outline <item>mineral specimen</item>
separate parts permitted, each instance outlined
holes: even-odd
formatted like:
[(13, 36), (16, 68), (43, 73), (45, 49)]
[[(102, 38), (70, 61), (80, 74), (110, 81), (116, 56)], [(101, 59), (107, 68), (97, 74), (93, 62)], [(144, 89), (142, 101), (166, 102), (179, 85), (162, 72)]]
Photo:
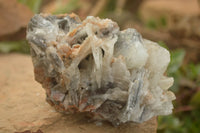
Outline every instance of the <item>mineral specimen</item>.
[(134, 29), (127, 29), (121, 32), (117, 24), (109, 19), (102, 19), (90, 16), (86, 18), (82, 23), (76, 14), (67, 14), (55, 16), (55, 15), (40, 14), (34, 16), (28, 24), (27, 37), (31, 47), (31, 54), (34, 67), (35, 79), (40, 83), (46, 91), (47, 96), (46, 100), (59, 111), (67, 113), (87, 112), (93, 115), (93, 118), (109, 121), (116, 125), (130, 121), (139, 123), (158, 115), (167, 115), (171, 113), (173, 108), (172, 102), (175, 98), (174, 94), (167, 89), (173, 84), (173, 78), (169, 78), (163, 75), (171, 59), (168, 51), (154, 42), (145, 39)]

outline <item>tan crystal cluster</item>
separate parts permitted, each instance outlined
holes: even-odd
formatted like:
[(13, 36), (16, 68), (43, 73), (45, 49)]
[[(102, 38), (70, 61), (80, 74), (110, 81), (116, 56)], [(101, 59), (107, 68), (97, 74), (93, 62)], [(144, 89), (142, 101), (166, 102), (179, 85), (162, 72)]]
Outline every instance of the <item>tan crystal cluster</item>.
[(168, 51), (154, 42), (145, 39), (134, 29), (128, 29), (120, 31), (117, 23), (109, 19), (101, 19), (97, 17), (88, 16), (82, 23), (79, 18), (74, 14), (55, 15), (39, 14), (34, 16), (28, 24), (27, 39), (30, 42), (32, 59), (34, 67), (35, 79), (40, 83), (46, 91), (47, 96), (46, 100), (59, 111), (67, 113), (86, 112), (92, 114), (94, 118), (109, 121), (116, 125), (130, 121), (135, 122), (142, 122), (158, 115), (167, 115), (171, 113), (173, 108), (172, 102), (175, 98), (174, 94), (167, 89), (173, 84), (173, 78), (169, 78), (163, 75), (170, 61), (170, 55)]

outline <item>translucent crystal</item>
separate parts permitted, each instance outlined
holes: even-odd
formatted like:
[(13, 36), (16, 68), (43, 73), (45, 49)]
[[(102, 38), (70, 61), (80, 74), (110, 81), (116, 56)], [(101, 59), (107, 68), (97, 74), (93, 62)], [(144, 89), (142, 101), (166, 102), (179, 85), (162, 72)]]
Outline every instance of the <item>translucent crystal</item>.
[(102, 19), (90, 16), (86, 18), (82, 23), (76, 14), (54, 16), (52, 15), (40, 14), (34, 16), (28, 25), (27, 38), (31, 47), (31, 53), (34, 67), (35, 79), (40, 83), (46, 91), (47, 97), (47, 101), (59, 111), (67, 113), (83, 112), (87, 112), (93, 115), (93, 118), (110, 121), (114, 124), (124, 123), (129, 121), (136, 122), (142, 122), (158, 115), (167, 115), (171, 113), (173, 108), (172, 102), (175, 98), (174, 94), (167, 89), (173, 84), (173, 78), (169, 78), (163, 75), (170, 61), (170, 55), (168, 51), (160, 46), (156, 43), (145, 39), (134, 29), (128, 29), (121, 31), (116, 23), (109, 19)]

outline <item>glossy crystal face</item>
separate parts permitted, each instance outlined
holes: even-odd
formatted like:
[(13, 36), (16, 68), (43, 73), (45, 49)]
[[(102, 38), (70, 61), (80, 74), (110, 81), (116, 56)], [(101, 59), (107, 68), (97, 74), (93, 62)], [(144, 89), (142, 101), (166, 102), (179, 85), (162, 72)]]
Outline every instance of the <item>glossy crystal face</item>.
[(173, 84), (173, 78), (169, 78), (163, 75), (170, 61), (170, 56), (168, 51), (160, 46), (156, 43), (145, 39), (134, 29), (128, 29), (120, 31), (117, 23), (109, 19), (102, 19), (90, 16), (81, 22), (79, 18), (75, 14), (54, 16), (54, 15), (39, 14), (34, 16), (29, 23), (27, 33), (27, 38), (31, 47), (31, 53), (34, 67), (35, 79), (40, 83), (46, 91), (47, 97), (47, 101), (59, 111), (67, 113), (84, 112), (88, 112), (92, 114), (94, 118), (109, 121), (116, 125), (122, 123), (130, 121), (135, 122), (142, 122), (158, 115), (166, 115), (171, 113), (173, 108), (172, 102), (175, 98), (174, 94), (167, 89)]

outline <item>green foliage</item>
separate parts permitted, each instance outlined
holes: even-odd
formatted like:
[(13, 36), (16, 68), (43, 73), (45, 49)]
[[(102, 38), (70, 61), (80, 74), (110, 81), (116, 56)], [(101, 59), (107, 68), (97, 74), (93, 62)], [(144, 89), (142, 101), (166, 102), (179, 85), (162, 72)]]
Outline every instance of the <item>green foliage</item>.
[(167, 72), (169, 76), (174, 78), (174, 83), (172, 87), (171, 86), (171, 90), (175, 91), (173, 92), (178, 92), (179, 88), (179, 84), (180, 80), (182, 77), (183, 76), (181, 71), (180, 68), (182, 64), (185, 54), (185, 51), (181, 49), (177, 49), (179, 50), (172, 51), (170, 52), (171, 56), (171, 61), (168, 67), (168, 68)]
[(162, 47), (168, 50), (169, 50), (169, 49), (166, 44), (162, 41), (158, 41), (158, 44)]
[(168, 115), (170, 116), (159, 116), (158, 119), (158, 132), (163, 133), (183, 133), (183, 131), (181, 127), (182, 127), (182, 125), (179, 119), (176, 117), (172, 115)]
[(151, 29), (157, 29), (158, 27), (157, 22), (156, 24), (156, 20), (152, 19), (148, 20), (148, 22), (146, 24), (147, 27)]
[(191, 64), (187, 65), (189, 66), (185, 68), (186, 76), (190, 79), (196, 81), (199, 86), (200, 86), (200, 63), (198, 64), (189, 63)]
[(115, 0), (108, 0), (107, 3), (103, 9), (98, 15), (101, 19), (102, 18), (111, 17), (112, 15), (113, 14), (114, 14), (116, 7), (116, 5), (117, 1)]
[[(182, 76), (183, 76), (181, 71), (180, 68), (183, 62), (185, 54), (185, 51), (182, 49), (178, 49), (170, 52), (171, 58), (170, 64), (169, 64), (167, 72), (168, 76), (173, 77), (174, 79), (174, 83), (172, 87), (171, 86), (171, 90), (174, 92), (177, 92), (179, 88), (179, 82)], [(159, 41), (158, 43), (160, 46), (165, 48), (169, 50), (169, 49), (163, 41)]]
[(146, 27), (150, 29), (152, 29), (165, 28), (167, 25), (167, 18), (165, 16), (161, 16), (159, 19), (155, 19), (153, 18), (149, 19), (146, 23)]
[(5, 53), (16, 52), (25, 53), (29, 53), (29, 46), (26, 41), (3, 41), (5, 42), (0, 42), (0, 53)]
[[(169, 64), (167, 72), (168, 76), (173, 77), (174, 79), (174, 83), (172, 87), (171, 86), (171, 90), (174, 92), (177, 92), (179, 88), (179, 82), (182, 76), (181, 71), (179, 69), (181, 66), (185, 55), (185, 51), (182, 49), (177, 49), (179, 50), (175, 50), (170, 52), (171, 58), (170, 64)], [(165, 48), (169, 50), (169, 49), (166, 44), (162, 41), (159, 41), (158, 43), (160, 46)]]
[(198, 110), (194, 110), (187, 114), (185, 113), (179, 114), (179, 117), (175, 116), (176, 115), (163, 116), (159, 116), (158, 119), (158, 133), (199, 133), (200, 131), (199, 122), (200, 124), (200, 111)]
[[(184, 110), (185, 106), (190, 107), (191, 107), (191, 110), (187, 111), (188, 112), (181, 111), (178, 113), (174, 113), (173, 115), (163, 116), (159, 116), (158, 119), (158, 133), (200, 133), (200, 125), (199, 127), (200, 119), (200, 90), (195, 93), (194, 88), (187, 88), (189, 87), (184, 88), (180, 88), (180, 82), (183, 78), (194, 83), (197, 86), (199, 86), (200, 76), (200, 64), (195, 64), (191, 63), (187, 64), (183, 64), (184, 57), (186, 52), (182, 49), (178, 49), (170, 52), (171, 54), (171, 61), (168, 67), (168, 69), (167, 74), (172, 77), (174, 78), (174, 84), (171, 88), (172, 91), (177, 95), (182, 95), (179, 93), (184, 93), (185, 90), (187, 92), (194, 91), (194, 93), (189, 94), (189, 96), (179, 98), (179, 100), (177, 99), (179, 101), (174, 101), (175, 109), (176, 111), (178, 107), (179, 108)], [(159, 42), (160, 46), (167, 48), (165, 44), (163, 42)]]
[(160, 26), (165, 27), (167, 26), (167, 20), (165, 16), (161, 16), (159, 20), (159, 22)]
[(31, 10), (32, 11), (35, 13), (39, 13), (40, 5), (41, 7), (42, 0), (18, 0), (19, 2), (29, 7)]
[(199, 91), (195, 94), (194, 95), (191, 100), (191, 104), (196, 107), (200, 109), (200, 91)]
[(116, 2), (118, 1), (115, 0), (109, 0), (107, 6), (106, 4), (106, 8), (107, 12), (111, 12), (115, 10), (116, 6)]
[(171, 74), (176, 73), (178, 69), (179, 69), (182, 64), (185, 54), (185, 51), (182, 49), (177, 49), (179, 50), (171, 51), (171, 61), (168, 68), (168, 73)]
[(75, 10), (79, 8), (80, 6), (78, 2), (80, 1), (78, 0), (71, 0), (68, 2), (66, 3), (68, 4), (62, 5), (61, 1), (58, 0), (57, 3), (57, 8), (55, 12), (52, 13), (55, 14), (59, 14), (68, 13)]

